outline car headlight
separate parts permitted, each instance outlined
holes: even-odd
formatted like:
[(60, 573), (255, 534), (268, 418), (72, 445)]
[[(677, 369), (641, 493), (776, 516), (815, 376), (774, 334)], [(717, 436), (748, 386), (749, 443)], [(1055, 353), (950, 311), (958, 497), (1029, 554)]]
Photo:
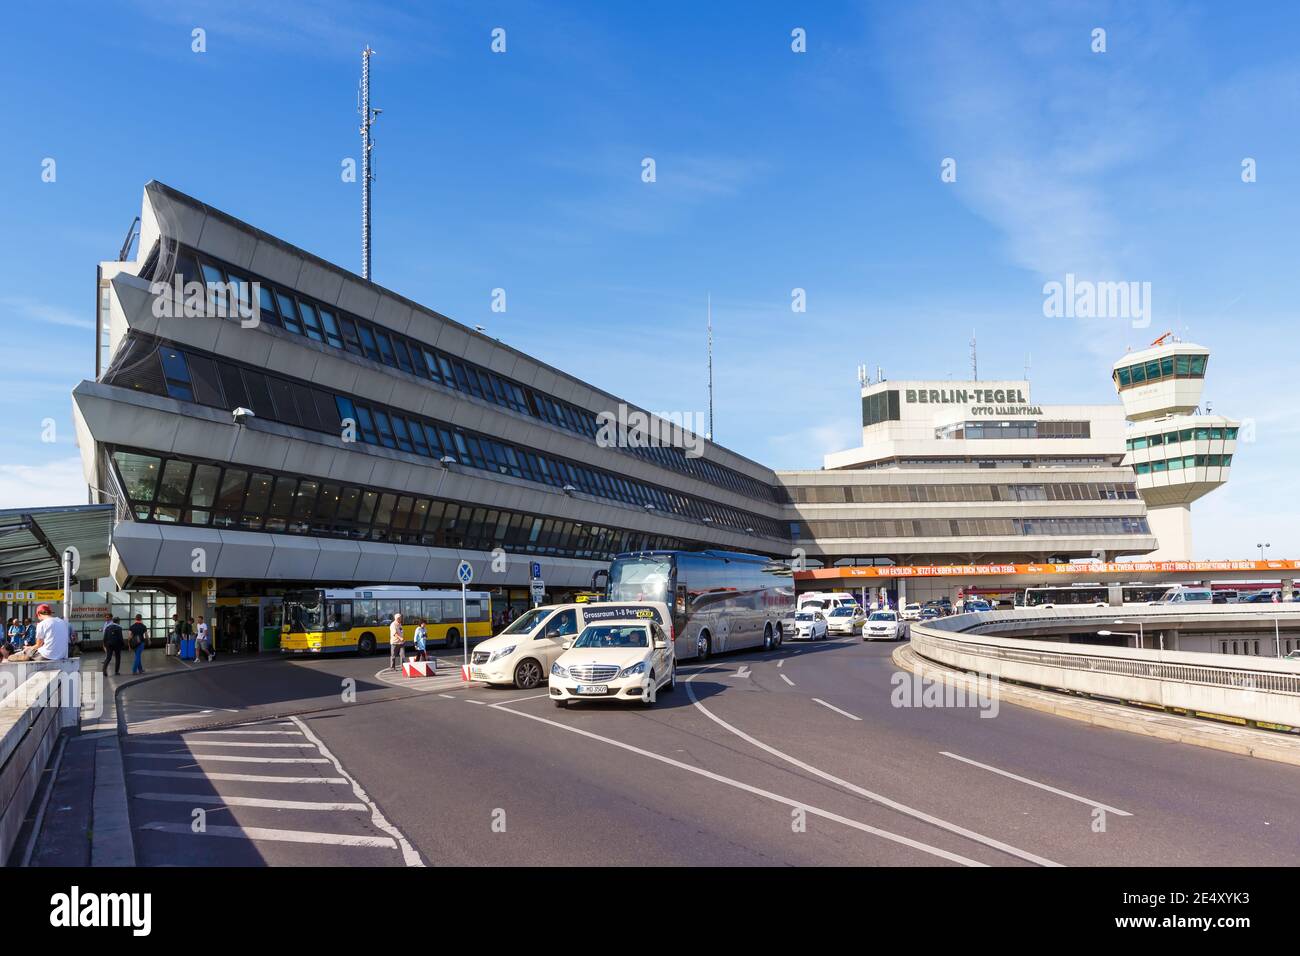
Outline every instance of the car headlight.
[(620, 678), (624, 678), (633, 676), (644, 673), (646, 669), (646, 662), (641, 661), (622, 670), (619, 674)]
[(550, 673), (554, 676), (564, 678), (568, 676), (568, 672), (566, 668), (561, 666), (557, 663), (553, 663)]
[(516, 650), (517, 645), (511, 645), (511, 646), (501, 649), (492, 653), (489, 658), (488, 663), (490, 663), (509, 656)]

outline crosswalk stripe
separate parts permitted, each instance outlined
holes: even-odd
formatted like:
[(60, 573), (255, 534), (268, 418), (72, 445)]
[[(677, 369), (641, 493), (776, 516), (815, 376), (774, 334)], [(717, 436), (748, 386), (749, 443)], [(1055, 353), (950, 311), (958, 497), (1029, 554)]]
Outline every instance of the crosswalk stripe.
[(301, 731), (295, 730), (203, 730), (186, 732), (183, 736), (206, 735), (269, 735), (302, 736)]
[(345, 785), (349, 782), (343, 777), (303, 777), (194, 771), (132, 770), (132, 774), (151, 777), (174, 779), (196, 779), (243, 782), (298, 784), (322, 784)]
[(310, 744), (306, 742), (261, 742), (208, 740), (178, 741), (141, 740), (131, 742), (132, 746), (140, 745), (161, 746), (194, 746), (244, 748), (311, 748)]
[(168, 754), (132, 753), (127, 756), (137, 759), (151, 759), (189, 761), (195, 760), (250, 763), (277, 763), (281, 764), (296, 763), (307, 763), (318, 764), (329, 763), (328, 759), (321, 757), (259, 757), (190, 753)]
[(184, 835), (236, 838), (252, 841), (270, 841), (396, 849), (398, 844), (392, 837), (364, 836), (323, 832), (288, 830), (256, 827), (220, 826), (211, 825), (198, 832), (193, 831), (188, 823), (151, 822), (143, 825), (141, 829)]
[(136, 795), (136, 799), (196, 804), (259, 807), (280, 809), (334, 811), (364, 811), (368, 809), (365, 804), (356, 802), (332, 802), (285, 800), (265, 798), (203, 794), (165, 793), (141, 793)]

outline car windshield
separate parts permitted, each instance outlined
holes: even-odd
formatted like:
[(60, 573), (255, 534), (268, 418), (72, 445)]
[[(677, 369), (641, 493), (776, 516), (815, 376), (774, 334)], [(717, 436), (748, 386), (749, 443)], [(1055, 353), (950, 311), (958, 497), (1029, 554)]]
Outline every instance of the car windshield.
[(846, 607), (839, 607), (832, 611), (831, 612), (831, 616), (842, 617), (851, 617), (854, 613), (853, 609)]
[(816, 620), (816, 614), (812, 612), (798, 612), (794, 618), (798, 621), (810, 622)]
[(529, 610), (509, 624), (501, 633), (501, 635), (519, 635), (528, 634), (538, 626), (545, 617), (551, 613), (552, 609), (548, 608), (535, 608)]
[(895, 616), (894, 612), (885, 612), (879, 611), (871, 614), (869, 619), (872, 621), (891, 621), (895, 620)]
[(643, 625), (591, 625), (584, 629), (574, 644), (574, 648), (649, 648), (648, 628)]

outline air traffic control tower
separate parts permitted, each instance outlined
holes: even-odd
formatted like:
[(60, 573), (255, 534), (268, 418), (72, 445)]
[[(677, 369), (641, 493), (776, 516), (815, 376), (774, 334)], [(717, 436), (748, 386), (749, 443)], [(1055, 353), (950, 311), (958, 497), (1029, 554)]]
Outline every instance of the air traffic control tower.
[(1166, 333), (1144, 350), (1128, 353), (1113, 365), (1113, 379), (1130, 424), (1126, 432), (1124, 463), (1134, 468), (1139, 493), (1147, 504), (1149, 524), (1158, 541), (1158, 549), (1143, 560), (1192, 560), (1191, 503), (1228, 480), (1240, 423), (1202, 410), (1200, 405), (1209, 353), (1206, 347), (1177, 340), (1171, 333)]

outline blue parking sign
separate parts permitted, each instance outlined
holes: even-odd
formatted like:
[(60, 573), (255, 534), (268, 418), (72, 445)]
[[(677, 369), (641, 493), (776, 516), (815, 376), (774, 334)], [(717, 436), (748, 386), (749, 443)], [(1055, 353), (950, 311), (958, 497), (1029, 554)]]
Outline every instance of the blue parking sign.
[(535, 561), (531, 563), (531, 578), (535, 580), (541, 578), (541, 567), (540, 562)]

